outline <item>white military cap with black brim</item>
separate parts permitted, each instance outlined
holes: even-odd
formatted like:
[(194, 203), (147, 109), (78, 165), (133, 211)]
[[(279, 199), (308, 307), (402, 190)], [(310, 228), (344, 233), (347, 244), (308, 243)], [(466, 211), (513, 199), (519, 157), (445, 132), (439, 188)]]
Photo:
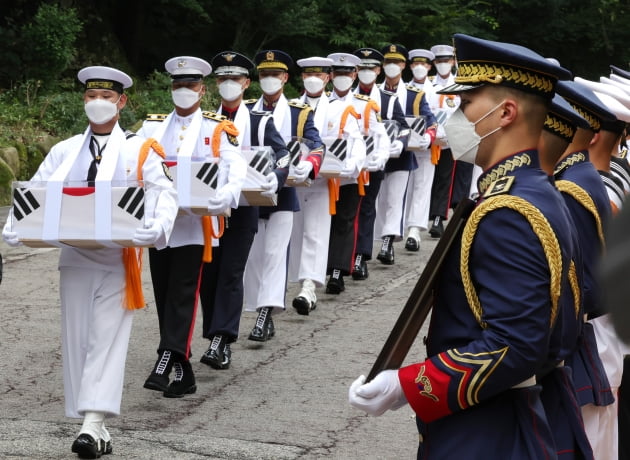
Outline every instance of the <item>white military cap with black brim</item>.
[(475, 89), (485, 85), (498, 85), (512, 88), (525, 92), (538, 95), (550, 101), (553, 97), (556, 85), (559, 80), (572, 78), (572, 74), (568, 70), (549, 61), (534, 51), (519, 45), (485, 40), (463, 34), (454, 34), (454, 42), (458, 64), (458, 73), (454, 78), (455, 84), (438, 91), (437, 94), (454, 94)]
[(435, 59), (435, 55), (430, 50), (422, 49), (411, 49), (408, 54), (409, 58), (409, 62), (413, 63), (414, 62), (421, 62), (430, 64)]
[(201, 81), (203, 78), (211, 73), (212, 69), (211, 65), (206, 61), (200, 58), (189, 56), (180, 56), (178, 57), (174, 57), (166, 61), (165, 66), (166, 71), (169, 73), (173, 81), (183, 81), (190, 82)]
[(439, 44), (431, 47), (430, 50), (436, 58), (441, 58), (447, 57), (451, 58), (455, 57), (455, 50), (452, 46), (444, 44)]
[(249, 76), (250, 71), (255, 67), (254, 62), (247, 57), (239, 53), (232, 51), (224, 51), (214, 56), (211, 60), (211, 65), (214, 70), (213, 74), (217, 76)]
[(77, 77), (80, 82), (84, 84), (86, 90), (91, 89), (106, 89), (115, 91), (121, 94), (124, 92), (124, 89), (131, 87), (133, 83), (132, 79), (126, 73), (114, 68), (103, 66), (90, 66), (82, 69), (78, 72)]
[(302, 73), (329, 73), (331, 69), (333, 63), (332, 59), (327, 58), (323, 57), (314, 56), (297, 60), (297, 64), (300, 68)]
[(360, 65), (361, 59), (353, 54), (347, 53), (330, 53), (327, 57), (333, 61), (331, 66), (333, 72), (351, 72), (356, 71), (356, 67)]
[(630, 80), (630, 71), (625, 70), (618, 67), (614, 65), (610, 65), (611, 74), (617, 75), (628, 80)]

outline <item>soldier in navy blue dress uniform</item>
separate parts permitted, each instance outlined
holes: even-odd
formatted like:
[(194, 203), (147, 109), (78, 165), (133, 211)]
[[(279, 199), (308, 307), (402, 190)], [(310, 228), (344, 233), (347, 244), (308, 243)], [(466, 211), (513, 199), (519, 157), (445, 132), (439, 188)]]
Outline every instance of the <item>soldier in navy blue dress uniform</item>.
[(454, 84), (442, 91), (461, 95), (461, 105), (445, 125), (454, 159), (476, 163), (484, 169), (478, 184), (481, 198), (466, 224), (462, 235), (450, 249), (437, 276), (434, 305), (428, 337), (426, 361), (379, 373), (369, 384), (362, 375), (350, 386), (349, 399), (352, 405), (375, 416), (409, 403), (416, 413), (420, 439), (417, 458), (489, 458), (532, 459), (556, 457), (552, 435), (540, 398), (541, 387), (536, 383), (536, 373), (549, 363), (549, 342), (559, 306), (561, 289), (569, 266), (572, 244), (569, 223), (563, 210), (562, 198), (539, 165), (537, 145), (558, 78), (569, 78), (569, 72), (548, 62), (527, 48), (455, 34), (454, 42), (460, 68)]

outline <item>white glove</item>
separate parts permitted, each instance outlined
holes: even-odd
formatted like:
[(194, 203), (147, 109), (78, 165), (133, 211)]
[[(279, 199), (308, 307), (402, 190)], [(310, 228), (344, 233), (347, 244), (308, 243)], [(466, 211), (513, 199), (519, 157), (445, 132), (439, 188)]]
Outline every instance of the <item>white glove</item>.
[(157, 242), (161, 235), (163, 231), (161, 226), (159, 222), (154, 219), (148, 219), (144, 226), (137, 228), (135, 232), (132, 240), (135, 246), (150, 246)]
[(386, 370), (381, 372), (369, 383), (365, 384), (365, 376), (361, 376), (351, 384), (349, 391), (349, 401), (352, 406), (362, 410), (373, 416), (379, 416), (388, 410), (396, 410), (405, 405), (407, 401), (399, 381), (397, 370)]
[(208, 210), (209, 214), (214, 215), (220, 215), (224, 213), (230, 207), (231, 199), (230, 194), (220, 190), (214, 195), (214, 197), (208, 199)]
[(261, 194), (263, 196), (270, 197), (274, 195), (277, 191), (278, 187), (278, 182), (277, 177), (275, 173), (271, 172), (265, 176), (267, 182), (260, 187), (264, 190)]
[(389, 153), (391, 157), (399, 157), (403, 149), (403, 143), (399, 140), (395, 140), (391, 142)]
[(358, 172), (356, 170), (356, 161), (352, 158), (347, 158), (344, 163), (344, 165), (340, 173), (341, 176), (346, 177), (356, 177), (358, 176)]
[(304, 182), (308, 177), (313, 168), (313, 163), (304, 160), (299, 162), (297, 166), (294, 168), (294, 172), (293, 176), (296, 182)]
[(7, 222), (4, 227), (2, 232), (2, 236), (5, 242), (9, 245), (13, 247), (21, 246), (22, 242), (18, 239), (18, 235), (17, 232), (11, 231), (10, 228), (9, 223)]
[(425, 150), (429, 148), (431, 144), (431, 137), (429, 134), (425, 133), (422, 137), (421, 141), (419, 143), (419, 147), (421, 150)]
[(383, 157), (379, 155), (375, 154), (368, 156), (366, 164), (366, 169), (371, 172), (377, 171), (379, 170), (383, 170), (388, 159), (387, 157)]
[(445, 130), (444, 129), (442, 125), (438, 125), (436, 133), (436, 136), (435, 143), (441, 147), (445, 148), (448, 147), (448, 141)]

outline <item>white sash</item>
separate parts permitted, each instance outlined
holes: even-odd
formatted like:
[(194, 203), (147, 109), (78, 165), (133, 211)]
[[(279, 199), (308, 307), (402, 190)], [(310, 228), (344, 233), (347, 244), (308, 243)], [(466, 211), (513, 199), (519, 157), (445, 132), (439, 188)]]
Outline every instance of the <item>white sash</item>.
[[(291, 122), (290, 109), (286, 98), (283, 93), (279, 99), (273, 112), (273, 117), (275, 126), (285, 142), (291, 141)], [(257, 102), (254, 108), (254, 110), (264, 111), (263, 104), (263, 98), (261, 97)]]

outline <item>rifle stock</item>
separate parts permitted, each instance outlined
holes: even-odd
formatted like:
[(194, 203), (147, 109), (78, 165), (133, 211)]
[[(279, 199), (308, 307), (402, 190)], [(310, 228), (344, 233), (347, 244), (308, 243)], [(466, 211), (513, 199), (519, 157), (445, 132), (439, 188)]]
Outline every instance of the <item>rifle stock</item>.
[(428, 261), (390, 334), (365, 381), (370, 382), (379, 372), (389, 369), (398, 369), (402, 364), (431, 309), (433, 304), (433, 294), (435, 282), (449, 250), (461, 235), (465, 224), (475, 206), (475, 202), (469, 199), (465, 199), (458, 204), (443, 234)]

